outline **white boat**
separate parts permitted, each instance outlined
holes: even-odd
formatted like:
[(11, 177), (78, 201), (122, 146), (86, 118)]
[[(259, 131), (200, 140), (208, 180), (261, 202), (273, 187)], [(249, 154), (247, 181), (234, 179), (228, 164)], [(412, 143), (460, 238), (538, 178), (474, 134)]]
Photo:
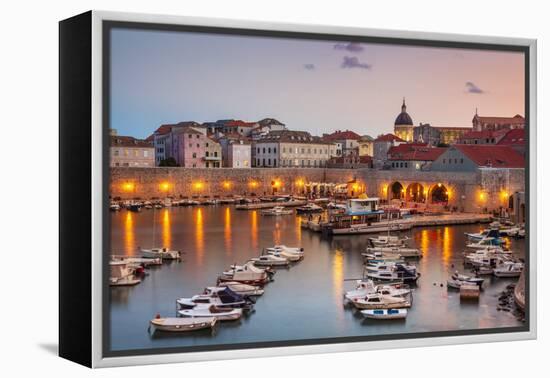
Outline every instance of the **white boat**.
[(378, 294), (377, 292), (372, 294), (368, 294), (364, 297), (360, 298), (354, 298), (351, 302), (356, 308), (361, 309), (379, 309), (402, 308), (407, 308), (411, 306), (410, 302), (406, 299), (401, 297), (395, 297), (387, 295)]
[(264, 289), (258, 286), (250, 285), (234, 282), (228, 281), (230, 282), (224, 282), (219, 284), (219, 286), (211, 287), (207, 287), (205, 290), (205, 294), (207, 294), (221, 290), (228, 286), (231, 290), (236, 293), (245, 296), (260, 296), (264, 294)]
[(304, 249), (300, 247), (289, 247), (285, 245), (274, 245), (276, 246), (266, 248), (266, 251), (282, 252), (283, 251), (290, 253), (301, 255), (305, 254), (304, 253)]
[(393, 281), (416, 282), (420, 275), (417, 271), (416, 266), (399, 262), (377, 261), (369, 261), (365, 267), (367, 277), (376, 281)]
[(278, 245), (273, 247), (267, 248), (263, 251), (267, 254), (285, 258), (292, 262), (298, 261), (302, 259), (304, 255), (303, 248), (295, 248), (287, 247), (283, 245)]
[(407, 257), (416, 258), (422, 257), (422, 252), (418, 249), (414, 248), (398, 247), (367, 247), (366, 252), (367, 255), (371, 255), (375, 253), (380, 252), (384, 254), (389, 255), (399, 256), (403, 258)]
[(160, 258), (163, 260), (177, 260), (181, 258), (181, 251), (171, 250), (167, 248), (152, 248), (150, 249), (140, 249), (141, 256), (145, 258)]
[(286, 207), (280, 206), (276, 206), (271, 209), (262, 210), (261, 213), (263, 215), (279, 216), (280, 215), (288, 215), (293, 214), (293, 210), (289, 209), (284, 208)]
[(130, 266), (143, 266), (145, 267), (162, 265), (162, 258), (153, 258), (133, 257), (117, 255), (111, 255), (111, 261), (122, 261), (126, 262)]
[(307, 203), (306, 205), (302, 206), (296, 208), (296, 213), (299, 214), (318, 213), (325, 211), (322, 207), (314, 203)]
[(245, 297), (232, 291), (229, 287), (224, 287), (219, 290), (212, 290), (203, 294), (195, 295), (188, 298), (180, 298), (175, 301), (179, 309), (188, 308), (193, 308), (199, 305), (214, 305), (220, 308), (230, 307), (233, 308), (242, 308), (246, 310), (252, 309), (253, 303)]
[(183, 332), (194, 331), (204, 329), (213, 328), (217, 322), (217, 317), (185, 318), (178, 317), (174, 318), (166, 318), (156, 317), (150, 321), (150, 325), (153, 329), (153, 332), (157, 331), (172, 332)]
[(289, 264), (289, 260), (286, 258), (281, 256), (277, 256), (273, 254), (265, 254), (267, 255), (262, 255), (258, 257), (252, 258), (251, 260), (255, 265), (260, 266), (286, 266)]
[(493, 270), (493, 274), (497, 277), (519, 277), (524, 267), (523, 263), (516, 262), (510, 261), (506, 261), (496, 266)]
[(409, 239), (408, 237), (401, 238), (397, 236), (391, 236), (389, 235), (385, 236), (381, 235), (383, 236), (378, 236), (369, 238), (370, 242), (376, 247), (400, 247), (406, 245), (406, 244)]
[(362, 310), (361, 312), (366, 318), (373, 319), (378, 319), (382, 320), (391, 319), (402, 319), (406, 318), (407, 314), (407, 309), (403, 308), (395, 308), (390, 309), (372, 309)]
[(492, 275), (493, 273), (493, 267), (492, 267), (489, 265), (480, 265), (474, 269), (474, 271), (477, 276), (484, 275)]
[(273, 272), (263, 269), (256, 267), (253, 262), (249, 262), (242, 266), (232, 266), (230, 270), (223, 272), (221, 276), (218, 278), (218, 282), (235, 282), (253, 285), (262, 285), (268, 282)]
[(502, 240), (499, 238), (497, 238), (486, 236), (481, 239), (467, 244), (466, 247), (473, 249), (485, 249), (489, 247), (498, 246), (502, 245)]
[(121, 208), (119, 204), (115, 203), (111, 203), (109, 207), (110, 210), (113, 211), (117, 211), (121, 210)]
[(191, 309), (179, 310), (178, 313), (184, 317), (199, 318), (208, 318), (213, 317), (220, 321), (228, 321), (237, 320), (241, 318), (243, 313), (243, 310), (239, 308), (220, 308), (213, 305), (198, 305)]
[(110, 269), (109, 286), (133, 286), (138, 284), (142, 281), (140, 279), (134, 276), (134, 269), (129, 267), (125, 261), (109, 261)]
[(480, 289), (485, 279), (478, 277), (474, 277), (460, 274), (456, 272), (451, 275), (451, 276), (447, 281), (447, 286), (452, 288), (459, 289), (463, 285), (477, 285)]
[(410, 294), (411, 292), (410, 288), (407, 285), (399, 283), (380, 285), (375, 285), (373, 281), (369, 279), (365, 280), (357, 280), (355, 289), (347, 292), (344, 294), (344, 298), (349, 301), (352, 301), (357, 298), (363, 298), (370, 294), (378, 293), (383, 295), (387, 295), (397, 297), (404, 297)]

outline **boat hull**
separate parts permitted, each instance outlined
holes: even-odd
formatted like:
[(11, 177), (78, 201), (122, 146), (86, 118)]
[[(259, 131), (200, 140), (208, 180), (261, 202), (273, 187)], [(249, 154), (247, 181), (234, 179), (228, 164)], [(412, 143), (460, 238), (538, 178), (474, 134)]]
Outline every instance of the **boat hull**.
[(199, 330), (212, 328), (216, 325), (217, 321), (216, 317), (206, 318), (206, 317), (199, 320), (194, 319), (190, 318), (164, 318), (154, 319), (149, 322), (154, 331), (169, 332), (186, 332), (195, 331)]

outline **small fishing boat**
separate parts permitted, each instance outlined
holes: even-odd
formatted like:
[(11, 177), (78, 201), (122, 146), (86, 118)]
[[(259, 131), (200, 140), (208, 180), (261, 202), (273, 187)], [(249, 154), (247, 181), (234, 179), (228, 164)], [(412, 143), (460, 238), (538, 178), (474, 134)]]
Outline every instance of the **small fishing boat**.
[(150, 321), (150, 325), (153, 329), (153, 333), (157, 331), (170, 332), (183, 332), (194, 331), (204, 329), (213, 328), (217, 322), (217, 317), (185, 318), (178, 317), (174, 318), (173, 317), (163, 318), (158, 316)]
[(490, 237), (496, 239), (500, 238), (500, 233), (498, 228), (489, 228), (491, 229), (486, 229), (478, 233), (465, 233), (466, 236), (472, 241), (478, 241), (484, 238)]
[(461, 274), (455, 271), (447, 281), (447, 286), (451, 288), (459, 289), (463, 285), (478, 285), (481, 289), (484, 279), (479, 277), (475, 277)]
[(320, 206), (314, 203), (310, 202), (303, 206), (297, 207), (296, 209), (296, 213), (298, 214), (302, 214), (319, 213), (324, 211), (324, 209)]
[(417, 270), (416, 266), (397, 262), (381, 262), (383, 263), (375, 268), (370, 262), (365, 269), (367, 277), (377, 281), (393, 281), (416, 282), (420, 276), (420, 274)]
[(411, 258), (418, 258), (422, 257), (422, 252), (418, 249), (414, 248), (398, 247), (367, 247), (366, 252), (367, 255), (371, 255), (378, 252), (388, 255), (400, 256), (402, 258), (410, 257)]
[(401, 238), (397, 236), (392, 236), (389, 235), (385, 236), (378, 236), (369, 238), (369, 240), (372, 244), (373, 246), (378, 247), (400, 247), (406, 245), (409, 239), (408, 237)]
[(280, 206), (276, 206), (272, 208), (264, 210), (261, 211), (261, 215), (277, 216), (284, 215), (288, 215), (293, 214), (293, 210), (289, 209), (284, 208), (286, 207)]
[(195, 295), (189, 298), (180, 298), (175, 301), (179, 309), (187, 309), (196, 307), (198, 305), (213, 305), (220, 308), (242, 308), (248, 310), (252, 309), (253, 304), (245, 297), (234, 292), (230, 288), (226, 287), (219, 290), (212, 291), (204, 294)]
[(162, 258), (150, 258), (136, 257), (132, 257), (116, 255), (111, 255), (111, 261), (122, 261), (126, 262), (130, 266), (141, 266), (145, 267), (156, 266), (162, 265)]
[(475, 241), (466, 245), (467, 248), (476, 249), (485, 249), (488, 247), (496, 246), (500, 246), (503, 242), (502, 239), (493, 237), (486, 236), (481, 239), (477, 241)]
[(404, 297), (410, 294), (411, 291), (408, 285), (400, 283), (387, 284), (383, 285), (375, 285), (373, 281), (369, 279), (364, 280), (357, 280), (355, 289), (347, 292), (344, 294), (344, 298), (349, 301), (352, 301), (357, 298), (364, 298), (368, 294), (373, 294), (375, 293), (397, 297)]
[(153, 248), (149, 249), (140, 249), (141, 256), (145, 258), (160, 258), (163, 260), (177, 260), (181, 258), (181, 252), (176, 250), (170, 250), (167, 248)]
[(406, 318), (407, 314), (407, 309), (403, 308), (395, 308), (390, 309), (369, 309), (360, 311), (364, 317), (371, 319), (383, 320), (394, 319), (402, 319)]
[(269, 281), (274, 273), (272, 270), (259, 268), (255, 266), (253, 262), (249, 262), (242, 266), (235, 265), (231, 267), (231, 270), (225, 271), (218, 278), (218, 283), (229, 282), (235, 282), (247, 284), (252, 285), (263, 285)]
[(125, 261), (109, 261), (110, 268), (109, 285), (112, 286), (133, 286), (139, 284), (142, 280), (134, 276), (135, 270), (129, 266)]
[(185, 317), (198, 318), (208, 318), (213, 317), (220, 321), (228, 321), (237, 320), (241, 318), (243, 313), (243, 310), (239, 308), (221, 308), (214, 305), (198, 305), (191, 309), (179, 310), (177, 313)]
[(264, 294), (264, 289), (258, 286), (244, 284), (236, 282), (228, 281), (230, 282), (224, 282), (219, 284), (219, 286), (213, 287), (207, 287), (204, 293), (207, 294), (221, 290), (222, 290), (226, 287), (230, 288), (234, 292), (243, 296), (249, 296), (247, 297), (256, 296), (260, 296)]
[(266, 255), (262, 255), (258, 257), (252, 258), (251, 260), (255, 265), (260, 266), (286, 266), (289, 264), (289, 260), (285, 257), (279, 256), (272, 254), (268, 254)]
[(117, 211), (121, 210), (121, 208), (119, 204), (117, 203), (111, 203), (109, 207), (109, 210), (112, 211)]
[(493, 270), (493, 274), (497, 277), (519, 277), (524, 267), (523, 263), (516, 262), (510, 261), (506, 261), (496, 266)]
[(304, 253), (304, 249), (300, 247), (289, 247), (285, 245), (274, 245), (276, 246), (266, 248), (266, 251), (271, 252), (269, 251), (280, 252), (284, 251), (286, 252), (294, 254), (303, 255)]
[(368, 294), (364, 297), (360, 298), (354, 298), (351, 302), (356, 308), (361, 309), (379, 309), (402, 308), (407, 308), (411, 306), (410, 302), (404, 298), (400, 297), (395, 297), (387, 295), (378, 294), (377, 292), (372, 294)]

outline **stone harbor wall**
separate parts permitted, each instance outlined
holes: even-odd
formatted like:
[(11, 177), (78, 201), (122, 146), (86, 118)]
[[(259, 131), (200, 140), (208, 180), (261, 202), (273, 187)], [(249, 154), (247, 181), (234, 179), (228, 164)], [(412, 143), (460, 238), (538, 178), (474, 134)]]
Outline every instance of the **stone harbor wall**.
[[(399, 171), (367, 169), (293, 168), (254, 168), (248, 169), (226, 168), (214, 169), (192, 168), (133, 168), (113, 167), (111, 171), (110, 198), (130, 199), (135, 198), (145, 199), (170, 197), (181, 198), (223, 197), (233, 195), (242, 195), (301, 194), (322, 183), (348, 184), (348, 193), (355, 196), (364, 192), (370, 197), (379, 197), (382, 201), (399, 202), (407, 207), (412, 202), (423, 202), (414, 206), (432, 205), (437, 204), (443, 192), (447, 198), (447, 206), (458, 211), (473, 212), (485, 212), (507, 208), (511, 197), (514, 193), (525, 191), (525, 174), (523, 169), (482, 169), (472, 172)], [(414, 201), (414, 196), (421, 196), (421, 201)]]

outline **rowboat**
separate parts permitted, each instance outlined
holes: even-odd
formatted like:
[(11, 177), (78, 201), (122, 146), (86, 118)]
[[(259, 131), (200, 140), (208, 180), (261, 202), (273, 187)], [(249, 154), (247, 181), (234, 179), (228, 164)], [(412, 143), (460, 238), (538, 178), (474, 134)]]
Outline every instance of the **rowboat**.
[(176, 318), (171, 317), (167, 318), (156, 317), (150, 321), (150, 325), (153, 330), (153, 332), (157, 331), (172, 332), (183, 332), (194, 331), (203, 329), (212, 328), (216, 325), (217, 321), (216, 317), (187, 318), (176, 317)]
[(407, 314), (407, 309), (403, 308), (398, 308), (394, 309), (374, 309), (362, 310), (361, 312), (366, 318), (383, 320), (390, 319), (402, 319), (406, 318)]

